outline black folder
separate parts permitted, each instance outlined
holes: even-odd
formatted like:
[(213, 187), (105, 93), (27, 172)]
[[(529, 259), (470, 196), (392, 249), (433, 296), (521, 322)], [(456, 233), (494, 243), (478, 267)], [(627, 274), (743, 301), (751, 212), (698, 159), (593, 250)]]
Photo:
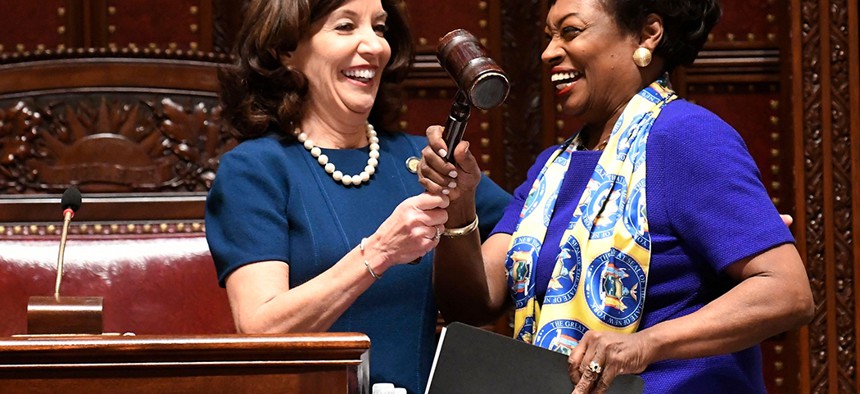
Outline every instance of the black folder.
[[(574, 387), (568, 373), (568, 363), (565, 355), (485, 330), (460, 323), (452, 323), (442, 329), (440, 338), (425, 394), (472, 393), (547, 393), (570, 394)], [(615, 379), (608, 389), (607, 394), (637, 394), (642, 393), (644, 385), (642, 378), (637, 375), (621, 375)]]

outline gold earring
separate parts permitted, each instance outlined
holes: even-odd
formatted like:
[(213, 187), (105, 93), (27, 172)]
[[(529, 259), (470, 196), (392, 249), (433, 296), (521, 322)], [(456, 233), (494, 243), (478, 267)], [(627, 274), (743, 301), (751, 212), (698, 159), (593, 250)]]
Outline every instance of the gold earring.
[(634, 51), (633, 56), (633, 60), (636, 65), (641, 68), (647, 67), (650, 63), (652, 59), (652, 54), (650, 50), (644, 47), (639, 47)]

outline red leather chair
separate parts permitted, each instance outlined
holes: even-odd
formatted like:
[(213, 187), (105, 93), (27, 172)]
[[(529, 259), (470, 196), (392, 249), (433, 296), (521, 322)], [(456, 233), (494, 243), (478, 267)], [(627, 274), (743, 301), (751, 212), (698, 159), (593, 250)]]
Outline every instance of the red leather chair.
[[(172, 224), (155, 225), (72, 225), (65, 250), (64, 271), (60, 292), (60, 296), (98, 296), (103, 298), (103, 330), (107, 333), (164, 334), (214, 334), (235, 332), (226, 292), (218, 286), (215, 271), (201, 224)], [(52, 296), (54, 292), (60, 233), (58, 226), (4, 226), (0, 223), (0, 316), (0, 337), (27, 333), (27, 305), (30, 296)]]

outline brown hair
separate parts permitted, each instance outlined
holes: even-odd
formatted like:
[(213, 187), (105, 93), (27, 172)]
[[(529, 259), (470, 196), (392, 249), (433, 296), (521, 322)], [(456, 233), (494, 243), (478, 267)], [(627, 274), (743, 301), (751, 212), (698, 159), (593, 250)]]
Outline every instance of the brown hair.
[[(308, 99), (308, 77), (293, 67), (285, 67), (280, 60), (280, 55), (293, 51), (312, 25), (342, 5), (347, 0), (252, 0), (247, 6), (243, 25), (236, 37), (236, 43), (234, 51), (235, 62), (219, 70), (220, 92), (222, 115), (233, 127), (231, 131), (239, 140), (254, 139), (274, 130), (287, 139), (294, 138), (290, 132), (302, 118), (304, 105)], [(382, 126), (389, 125), (399, 106), (399, 84), (405, 76), (412, 61), (413, 46), (402, 0), (380, 0), (388, 15), (386, 23), (388, 30), (385, 35), (392, 52), (389, 62), (383, 71), (382, 82), (369, 121)]]

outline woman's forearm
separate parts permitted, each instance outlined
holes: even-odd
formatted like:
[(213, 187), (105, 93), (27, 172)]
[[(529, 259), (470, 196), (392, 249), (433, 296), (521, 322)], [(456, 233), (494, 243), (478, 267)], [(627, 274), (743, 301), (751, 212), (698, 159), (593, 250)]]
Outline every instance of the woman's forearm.
[[(240, 283), (233, 283), (237, 286), (255, 286), (259, 290), (253, 293), (242, 291), (243, 295), (231, 294), (231, 305), (239, 310), (233, 312), (239, 332), (252, 333), (322, 332), (328, 330), (331, 326), (375, 281), (364, 265), (363, 259), (358, 250), (353, 250), (331, 268), (318, 276), (292, 289), (283, 280), (289, 272), (257, 272), (258, 277), (244, 285)], [(382, 272), (376, 262), (370, 259), (370, 264), (376, 265), (376, 272)], [(242, 272), (238, 270), (234, 275)]]
[(504, 312), (507, 296), (507, 289), (505, 285), (504, 256), (507, 243), (503, 238), (509, 237), (505, 234), (496, 234), (489, 238), (482, 247), (478, 231), (455, 238), (443, 237), (435, 252), (434, 259), (434, 286), (439, 308), (446, 321), (460, 321), (472, 324), (486, 324), (496, 319)]
[(746, 264), (746, 269), (753, 269), (757, 266), (766, 268), (747, 276), (731, 290), (692, 314), (663, 322), (640, 332), (653, 347), (652, 362), (667, 359), (702, 357), (739, 351), (754, 345), (769, 337), (808, 323), (813, 313), (813, 304), (806, 274), (793, 246), (783, 245), (769, 251)]

